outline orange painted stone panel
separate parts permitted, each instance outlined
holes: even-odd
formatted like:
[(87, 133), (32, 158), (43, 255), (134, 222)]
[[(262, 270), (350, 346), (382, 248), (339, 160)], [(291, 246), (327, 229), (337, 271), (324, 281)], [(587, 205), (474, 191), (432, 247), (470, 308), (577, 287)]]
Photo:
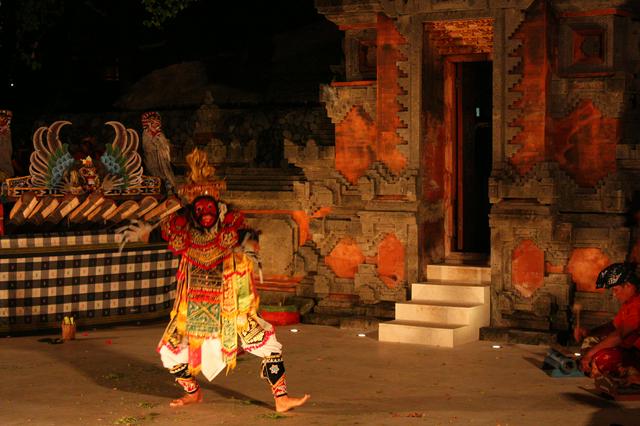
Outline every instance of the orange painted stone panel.
[(546, 261), (545, 266), (546, 273), (554, 273), (559, 274), (564, 272), (564, 265), (556, 265)]
[(596, 280), (599, 273), (602, 269), (612, 263), (610, 259), (598, 248), (575, 248), (572, 253), (567, 268), (567, 270), (571, 275), (573, 281), (576, 285), (577, 291), (590, 292), (601, 292), (604, 290), (597, 290), (595, 286)]
[(531, 297), (543, 284), (545, 268), (544, 257), (544, 252), (539, 248), (530, 240), (523, 240), (514, 250), (512, 254), (512, 284), (517, 291), (524, 297)]
[(325, 263), (330, 267), (337, 277), (342, 278), (354, 278), (359, 265), (365, 261), (365, 256), (352, 238), (343, 238), (325, 259)]
[(376, 120), (377, 126), (377, 145), (376, 149), (377, 159), (385, 164), (394, 174), (398, 174), (407, 166), (407, 158), (396, 149), (397, 145), (404, 143), (397, 132), (398, 129), (406, 127), (406, 123), (402, 123), (397, 114), (403, 109), (398, 101), (398, 96), (404, 94), (398, 82), (401, 75), (397, 63), (407, 59), (401, 51), (400, 46), (407, 43), (396, 27), (392, 19), (383, 14), (379, 14), (377, 24), (377, 116)]
[(378, 253), (377, 266), (378, 276), (388, 288), (394, 288), (404, 281), (405, 269), (405, 249), (403, 244), (395, 235), (390, 233), (384, 239), (378, 246)]
[(426, 136), (424, 144), (422, 166), (425, 174), (423, 192), (425, 200), (432, 203), (442, 200), (444, 196), (445, 188), (445, 136), (444, 125), (441, 120), (436, 119), (432, 114), (427, 114)]
[(521, 175), (528, 173), (536, 164), (547, 159), (547, 101), (546, 97), (549, 89), (551, 72), (549, 61), (548, 35), (549, 15), (545, 1), (537, 1), (527, 12), (525, 20), (514, 34), (511, 39), (521, 40), (523, 44), (510, 55), (521, 58), (520, 70), (522, 77), (519, 82), (512, 87), (510, 91), (521, 93), (521, 98), (513, 103), (509, 108), (520, 111), (517, 118), (508, 124), (512, 127), (520, 127), (520, 132), (508, 143), (520, 146), (517, 152), (509, 160)]
[(353, 106), (342, 121), (335, 126), (335, 154), (336, 170), (342, 174), (351, 184), (357, 184), (358, 179), (363, 176), (374, 160), (374, 152), (376, 137), (376, 126), (372, 119), (364, 110), (361, 106)]
[(566, 171), (580, 187), (593, 187), (603, 178), (616, 171), (616, 147), (620, 133), (620, 120), (613, 118), (605, 118), (602, 114), (590, 100), (583, 100), (569, 116), (554, 122), (554, 143), (553, 155), (562, 170)]

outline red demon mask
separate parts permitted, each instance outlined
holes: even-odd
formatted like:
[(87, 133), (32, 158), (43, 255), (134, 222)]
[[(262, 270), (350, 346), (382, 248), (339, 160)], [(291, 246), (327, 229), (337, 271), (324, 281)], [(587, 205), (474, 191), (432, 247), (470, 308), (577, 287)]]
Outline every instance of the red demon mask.
[(214, 199), (210, 197), (203, 197), (197, 199), (194, 204), (194, 208), (196, 220), (202, 227), (207, 228), (211, 228), (217, 221), (217, 212), (218, 214), (216, 203)]

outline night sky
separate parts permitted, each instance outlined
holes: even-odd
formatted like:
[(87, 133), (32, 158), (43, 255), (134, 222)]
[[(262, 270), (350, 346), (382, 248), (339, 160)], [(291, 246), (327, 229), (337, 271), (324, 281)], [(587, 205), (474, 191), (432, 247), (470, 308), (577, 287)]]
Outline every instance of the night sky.
[[(35, 117), (42, 114), (50, 115), (59, 112), (94, 112), (111, 111), (115, 101), (129, 89), (131, 85), (150, 72), (177, 63), (197, 60), (205, 63), (210, 82), (259, 92), (270, 85), (278, 71), (294, 65), (276, 63), (274, 39), (307, 28), (326, 38), (326, 49), (321, 57), (322, 63), (307, 64), (308, 70), (301, 69), (298, 75), (312, 74), (318, 84), (332, 80), (329, 66), (340, 62), (340, 32), (314, 9), (313, 0), (237, 1), (231, 2), (199, 0), (160, 30), (147, 28), (142, 23), (148, 17), (139, 0), (95, 0), (79, 1), (39, 0), (44, 3), (55, 5), (42, 37), (32, 37), (28, 31), (23, 40), (38, 42), (36, 49), (16, 49), (17, 33), (23, 19), (18, 14), (17, 0), (0, 0), (0, 52), (2, 59), (0, 73), (0, 108), (14, 109), (14, 114)], [(19, 57), (26, 52), (35, 60), (30, 63)], [(39, 68), (33, 71), (32, 62)], [(310, 59), (317, 52), (309, 52)]]

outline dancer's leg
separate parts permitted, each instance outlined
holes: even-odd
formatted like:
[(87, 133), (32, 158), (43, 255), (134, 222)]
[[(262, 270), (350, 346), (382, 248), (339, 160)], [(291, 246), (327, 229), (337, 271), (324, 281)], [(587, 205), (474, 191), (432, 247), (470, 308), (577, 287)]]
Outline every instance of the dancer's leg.
[(302, 397), (291, 397), (288, 395), (285, 371), (283, 359), (281, 353), (273, 353), (263, 357), (261, 377), (267, 380), (271, 386), (273, 396), (274, 396), (276, 412), (285, 412), (302, 405), (311, 397), (307, 393)]
[(286, 412), (293, 408), (303, 405), (310, 397), (307, 393), (302, 397), (292, 397), (288, 395), (287, 388), (284, 364), (281, 353), (282, 351), (282, 346), (277, 340), (273, 328), (270, 324), (258, 317), (255, 317), (260, 327), (268, 331), (265, 335), (265, 339), (259, 343), (248, 344), (242, 339), (242, 346), (244, 350), (252, 354), (263, 358), (261, 373), (261, 377), (267, 380), (270, 385), (275, 401), (275, 407), (277, 412)]
[(177, 383), (182, 386), (186, 394), (182, 397), (174, 400), (170, 403), (170, 407), (176, 407), (202, 402), (202, 393), (196, 380), (189, 371), (188, 364), (178, 364), (170, 369), (170, 373), (174, 376)]
[(182, 343), (177, 352), (171, 351), (168, 347), (164, 346), (160, 349), (160, 354), (163, 365), (174, 376), (175, 380), (184, 390), (186, 394), (182, 397), (174, 400), (169, 405), (173, 407), (180, 406), (201, 402), (202, 398), (202, 394), (196, 379), (190, 374), (188, 366), (189, 352), (187, 343)]

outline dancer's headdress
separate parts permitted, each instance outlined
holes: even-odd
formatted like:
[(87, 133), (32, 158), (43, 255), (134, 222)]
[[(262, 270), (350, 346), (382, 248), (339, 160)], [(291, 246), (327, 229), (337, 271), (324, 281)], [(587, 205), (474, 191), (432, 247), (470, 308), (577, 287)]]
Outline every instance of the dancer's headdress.
[(199, 196), (210, 196), (219, 200), (220, 193), (226, 190), (226, 182), (215, 178), (215, 168), (208, 164), (208, 158), (206, 152), (196, 148), (191, 152), (186, 158), (190, 170), (187, 173), (186, 178), (187, 182), (179, 188), (178, 192), (186, 201), (190, 203)]

